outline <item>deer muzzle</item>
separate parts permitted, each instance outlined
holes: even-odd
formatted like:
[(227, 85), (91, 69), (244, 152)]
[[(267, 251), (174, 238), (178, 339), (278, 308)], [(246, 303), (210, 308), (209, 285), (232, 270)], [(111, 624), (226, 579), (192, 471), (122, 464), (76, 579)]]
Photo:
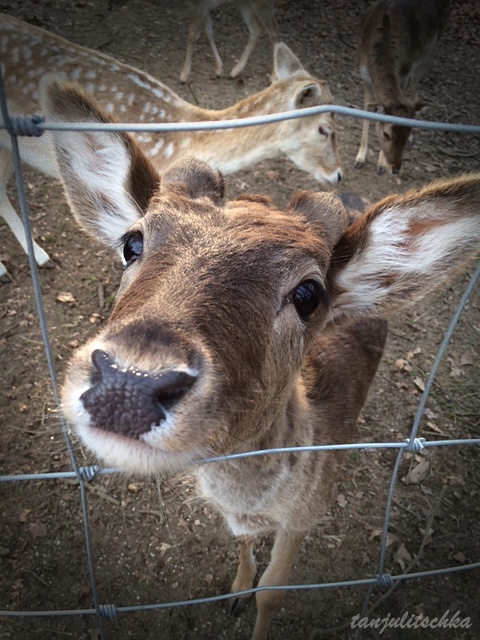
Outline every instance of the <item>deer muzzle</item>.
[(92, 352), (92, 360), (94, 367), (92, 378), (92, 386), (79, 397), (90, 416), (92, 426), (99, 429), (138, 440), (141, 435), (150, 431), (153, 427), (158, 426), (166, 419), (168, 413), (188, 391), (196, 381), (196, 376), (181, 370), (166, 370), (154, 375), (134, 367), (122, 368), (117, 365), (104, 350), (97, 349)]

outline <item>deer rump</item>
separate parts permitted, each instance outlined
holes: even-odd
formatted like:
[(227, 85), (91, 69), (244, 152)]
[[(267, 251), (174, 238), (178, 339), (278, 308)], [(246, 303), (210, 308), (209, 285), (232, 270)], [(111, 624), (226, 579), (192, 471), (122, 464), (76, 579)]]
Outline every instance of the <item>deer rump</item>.
[[(106, 462), (132, 472), (157, 473), (180, 468), (205, 456), (280, 447), (349, 442), (355, 438), (355, 423), (383, 351), (388, 316), (422, 297), (479, 250), (480, 175), (436, 182), (420, 190), (384, 199), (351, 225), (341, 199), (330, 193), (298, 192), (282, 213), (266, 196), (247, 196), (225, 202), (223, 176), (193, 157), (174, 163), (161, 178), (128, 135), (110, 132), (52, 132), (67, 199), (79, 224), (97, 239), (119, 251), (125, 270), (111, 316), (105, 327), (72, 357), (62, 391), (63, 411), (87, 446)], [(340, 454), (312, 452), (258, 457), (201, 466), (199, 489), (224, 515), (233, 534), (240, 537), (240, 563), (232, 589), (233, 593), (252, 587), (256, 571), (253, 550), (255, 534), (276, 531), (271, 561), (258, 586), (286, 585), (295, 554), (307, 531), (323, 516), (331, 486), (342, 468)], [(76, 88), (55, 82), (44, 87), (43, 104), (48, 121), (57, 122), (85, 119), (105, 123), (109, 118)], [(257, 619), (252, 638), (265, 639), (272, 616), (282, 603), (283, 590), (257, 592)], [(241, 598), (233, 599), (232, 610), (238, 609)]]

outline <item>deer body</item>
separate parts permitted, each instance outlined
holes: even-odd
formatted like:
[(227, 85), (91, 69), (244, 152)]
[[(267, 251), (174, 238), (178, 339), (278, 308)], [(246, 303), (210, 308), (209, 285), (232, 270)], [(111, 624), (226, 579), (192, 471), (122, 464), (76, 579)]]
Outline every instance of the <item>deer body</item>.
[[(87, 232), (119, 251), (126, 268), (111, 317), (99, 333), (76, 352), (70, 364), (62, 392), (63, 410), (85, 444), (108, 464), (136, 473), (162, 473), (211, 456), (288, 446), (351, 442), (355, 437), (355, 423), (382, 354), (386, 335), (386, 317), (416, 300), (477, 251), (480, 244), (480, 176), (467, 176), (385, 199), (349, 226), (343, 202), (331, 193), (297, 192), (283, 213), (265, 196), (245, 196), (225, 203), (223, 176), (192, 157), (175, 162), (161, 178), (128, 135), (103, 133), (73, 143), (74, 133), (53, 134), (66, 194), (76, 219)], [(341, 453), (298, 452), (203, 464), (198, 471), (199, 490), (224, 516), (233, 534), (239, 537), (240, 561), (232, 589), (233, 594), (253, 586), (256, 570), (253, 548), (255, 535), (275, 531), (271, 560), (258, 585), (287, 585), (296, 553), (306, 533), (323, 517), (332, 485), (342, 472)], [(85, 117), (96, 123), (108, 117), (74, 86), (54, 83), (44, 87), (44, 110), (53, 122), (66, 122)], [(265, 640), (271, 620), (283, 601), (283, 590), (257, 593), (257, 619), (252, 639)], [(92, 149), (99, 145), (104, 149), (102, 171), (92, 161)], [(231, 611), (238, 612), (242, 598), (232, 596)]]
[[(2, 62), (4, 66), (5, 90), (11, 115), (30, 115), (39, 111), (40, 82), (46, 73), (62, 74), (67, 80), (79, 82), (87, 93), (93, 94), (107, 113), (124, 122), (189, 122), (234, 119), (334, 102), (326, 83), (311, 77), (287, 46), (279, 42), (275, 50), (274, 79), (271, 86), (223, 110), (207, 110), (188, 103), (161, 82), (151, 76), (101, 53), (71, 43), (58, 36), (5, 15), (0, 15), (0, 34)], [(171, 162), (187, 154), (192, 154), (226, 173), (238, 171), (261, 160), (286, 153), (299, 168), (310, 172), (319, 181), (336, 182), (341, 176), (336, 147), (333, 119), (329, 113), (320, 116), (258, 127), (212, 131), (155, 134), (138, 132), (136, 139), (140, 147), (159, 172), (163, 172)], [(19, 142), (23, 160), (31, 166), (52, 177), (60, 177), (48, 131), (39, 139), (20, 138)], [(6, 130), (0, 130), (0, 155), (3, 162), (0, 177), (0, 211), (21, 243), (25, 245), (23, 227), (6, 194), (6, 183), (11, 175), (10, 142)], [(34, 252), (39, 265), (48, 263), (49, 256), (36, 244)], [(1, 265), (0, 276), (6, 272)]]
[(180, 77), (181, 82), (186, 82), (191, 72), (193, 48), (199, 34), (203, 30), (211, 48), (214, 59), (215, 72), (218, 77), (223, 73), (223, 63), (215, 43), (210, 15), (211, 11), (225, 5), (235, 5), (240, 11), (249, 31), (249, 39), (238, 61), (231, 71), (230, 76), (235, 77), (241, 73), (246, 65), (249, 57), (256, 45), (263, 30), (265, 30), (273, 46), (276, 39), (274, 13), (274, 6), (275, 0), (195, 0), (193, 16), (188, 29), (186, 54)]
[[(417, 107), (417, 94), (420, 81), (426, 70), (431, 57), (446, 26), (450, 9), (450, 0), (427, 0), (420, 2), (413, 0), (378, 0), (366, 13), (362, 22), (357, 57), (358, 70), (365, 86), (365, 110), (372, 110), (381, 105), (387, 115), (409, 118), (414, 118)], [(395, 173), (401, 169), (403, 150), (411, 132), (411, 127), (381, 123), (380, 128), (380, 139), (381, 149), (377, 165), (377, 173), (387, 170)], [(356, 168), (365, 164), (368, 147), (369, 120), (364, 120), (361, 143), (356, 159)]]

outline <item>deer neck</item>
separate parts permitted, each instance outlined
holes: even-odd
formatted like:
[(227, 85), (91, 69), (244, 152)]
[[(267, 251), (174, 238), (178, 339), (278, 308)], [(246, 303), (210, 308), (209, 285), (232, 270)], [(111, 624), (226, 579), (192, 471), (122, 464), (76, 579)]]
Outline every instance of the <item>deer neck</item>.
[[(224, 515), (230, 528), (234, 535), (244, 535), (261, 530), (266, 532), (275, 528), (285, 520), (282, 504), (287, 503), (292, 486), (291, 474), (293, 467), (301, 481), (308, 476), (312, 461), (311, 454), (301, 454), (278, 453), (235, 459), (203, 465), (197, 472), (197, 483), (201, 495), (220, 510)], [(305, 446), (313, 444), (313, 431), (309, 417), (306, 398), (298, 393), (302, 385), (297, 385), (294, 393), (282, 413), (269, 425), (258, 425), (265, 434), (240, 446), (237, 439), (229, 452), (248, 451), (296, 446)]]

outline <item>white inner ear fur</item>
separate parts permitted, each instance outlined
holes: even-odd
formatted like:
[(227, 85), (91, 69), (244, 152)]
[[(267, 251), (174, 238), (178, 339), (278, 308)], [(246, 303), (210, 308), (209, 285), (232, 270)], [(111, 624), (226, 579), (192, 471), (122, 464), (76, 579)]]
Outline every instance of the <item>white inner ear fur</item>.
[[(447, 215), (432, 215), (430, 205), (409, 210), (400, 210), (394, 207), (383, 212), (370, 226), (367, 246), (357, 252), (345, 268), (339, 273), (337, 282), (342, 292), (334, 302), (331, 314), (331, 319), (349, 311), (355, 313), (364, 312), (376, 307), (380, 309), (388, 304), (388, 295), (405, 296), (406, 304), (418, 299), (448, 276), (449, 268), (453, 269), (463, 253), (468, 254), (468, 244), (478, 242), (480, 231), (468, 217), (447, 221)], [(427, 227), (419, 234), (413, 234), (410, 227), (412, 222), (429, 219), (437, 223)], [(388, 280), (382, 280), (387, 275)]]
[[(113, 246), (118, 240), (142, 214), (139, 206), (135, 203), (126, 187), (130, 168), (130, 159), (127, 147), (121, 137), (113, 133), (97, 132), (82, 132), (64, 131), (55, 133), (60, 156), (65, 158), (69, 165), (68, 174), (65, 178), (65, 183), (76, 182), (76, 190), (82, 189), (93, 202), (95, 210), (94, 228), (102, 235), (102, 241)], [(77, 213), (86, 226), (91, 226), (92, 222), (84, 219), (77, 207)]]

